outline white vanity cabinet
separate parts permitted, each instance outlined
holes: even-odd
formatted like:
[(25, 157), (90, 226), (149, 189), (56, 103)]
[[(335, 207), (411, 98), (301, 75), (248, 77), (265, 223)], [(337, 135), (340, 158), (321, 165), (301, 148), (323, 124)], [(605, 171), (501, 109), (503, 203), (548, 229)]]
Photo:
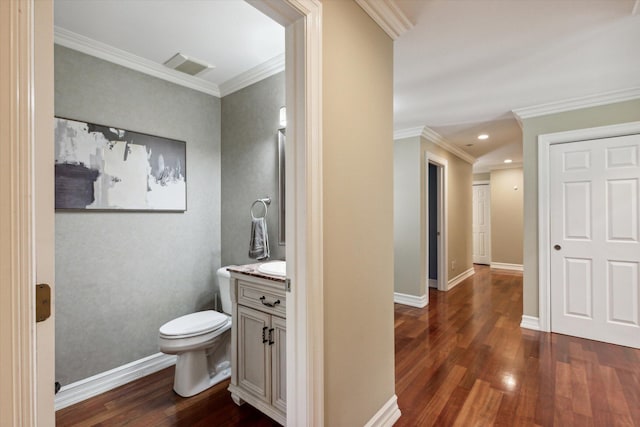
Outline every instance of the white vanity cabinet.
[(232, 339), (232, 376), (229, 390), (235, 403), (239, 405), (247, 402), (284, 426), (286, 422), (286, 302), (285, 285), (283, 281), (251, 276), (231, 271), (231, 292), (233, 308)]

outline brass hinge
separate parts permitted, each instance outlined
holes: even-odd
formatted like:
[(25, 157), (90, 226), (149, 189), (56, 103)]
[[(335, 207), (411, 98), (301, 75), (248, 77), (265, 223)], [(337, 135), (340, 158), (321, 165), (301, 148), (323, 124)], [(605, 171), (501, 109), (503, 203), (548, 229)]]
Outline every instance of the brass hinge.
[(51, 313), (51, 287), (47, 284), (36, 284), (36, 302), (35, 306), (36, 316), (36, 322), (40, 322), (44, 321), (50, 317)]

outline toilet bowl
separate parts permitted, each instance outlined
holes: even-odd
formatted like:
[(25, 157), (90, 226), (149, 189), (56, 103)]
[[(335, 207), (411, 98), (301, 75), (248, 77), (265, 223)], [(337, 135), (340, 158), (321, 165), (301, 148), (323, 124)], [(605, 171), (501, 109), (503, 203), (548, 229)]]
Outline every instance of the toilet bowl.
[(167, 354), (177, 354), (174, 382), (174, 391), (181, 396), (186, 397), (193, 396), (226, 379), (231, 376), (231, 323), (230, 275), (224, 266), (217, 270), (223, 313), (211, 310), (197, 312), (185, 315), (172, 320), (161, 326), (159, 330), (159, 341), (160, 351)]

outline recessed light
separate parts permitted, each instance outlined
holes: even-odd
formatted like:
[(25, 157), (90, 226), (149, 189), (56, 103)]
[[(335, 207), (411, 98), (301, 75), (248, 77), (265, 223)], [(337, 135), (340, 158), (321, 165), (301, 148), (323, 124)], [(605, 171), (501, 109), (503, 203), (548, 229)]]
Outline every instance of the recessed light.
[(512, 159), (507, 159), (503, 161), (507, 164), (512, 163)]
[(481, 140), (485, 140), (489, 138), (489, 135), (487, 134), (482, 134), (478, 135), (477, 139)]

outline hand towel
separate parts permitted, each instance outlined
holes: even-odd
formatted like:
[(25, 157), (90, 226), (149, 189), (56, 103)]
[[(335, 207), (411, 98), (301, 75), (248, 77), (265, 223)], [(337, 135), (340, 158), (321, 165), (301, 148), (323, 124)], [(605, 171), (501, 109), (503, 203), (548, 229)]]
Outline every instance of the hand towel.
[(248, 254), (250, 258), (261, 260), (269, 259), (270, 254), (268, 238), (267, 223), (265, 217), (253, 218), (251, 225), (251, 233), (249, 253)]

